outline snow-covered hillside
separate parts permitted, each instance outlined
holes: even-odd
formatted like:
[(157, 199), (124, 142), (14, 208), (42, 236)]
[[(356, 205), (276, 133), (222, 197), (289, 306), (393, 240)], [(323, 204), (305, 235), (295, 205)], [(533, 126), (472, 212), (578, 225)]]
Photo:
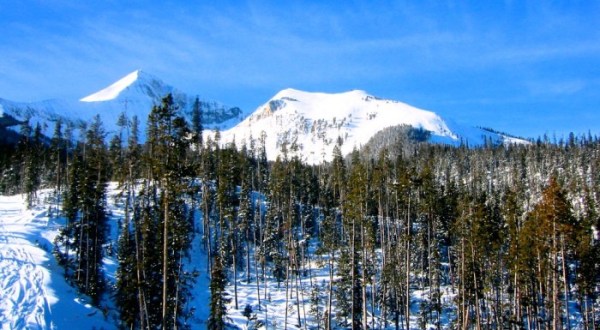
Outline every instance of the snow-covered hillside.
[(264, 140), (268, 158), (274, 160), (281, 152), (284, 146), (292, 156), (295, 148), (302, 161), (313, 164), (331, 160), (333, 148), (337, 144), (341, 144), (342, 154), (347, 155), (355, 148), (359, 148), (367, 143), (371, 137), (384, 128), (404, 124), (431, 132), (431, 142), (458, 144), (468, 141), (472, 145), (482, 144), (486, 136), (497, 142), (504, 141), (501, 135), (476, 128), (466, 129), (456, 124), (452, 129), (437, 113), (420, 109), (398, 101), (377, 98), (359, 90), (336, 94), (312, 93), (287, 88), (277, 94), (238, 125), (221, 133), (221, 142), (249, 143), (251, 139)]
[[(58, 219), (50, 218), (47, 212), (49, 205), (44, 203), (32, 209), (26, 209), (23, 196), (0, 196), (0, 324), (2, 329), (63, 329), (74, 328), (85, 329), (100, 328), (109, 329), (113, 328), (108, 309), (102, 310), (92, 307), (88, 302), (88, 298), (79, 295), (73, 287), (69, 286), (62, 275), (63, 271), (52, 254), (53, 241), (63, 223)], [(40, 200), (48, 200), (50, 190), (40, 192)]]
[[(117, 121), (121, 113), (125, 113), (129, 119), (136, 115), (140, 122), (140, 132), (143, 139), (148, 115), (154, 105), (160, 104), (162, 98), (168, 93), (172, 93), (176, 103), (190, 120), (192, 108), (196, 95), (186, 94), (167, 84), (155, 76), (140, 70), (136, 70), (103, 89), (78, 100), (62, 100), (56, 99), (37, 102), (14, 102), (0, 98), (0, 107), (4, 117), (20, 121), (28, 119), (33, 127), (40, 122), (46, 136), (52, 136), (56, 120), (60, 120), (65, 124), (70, 123), (77, 127), (84, 123), (89, 121), (96, 115), (100, 115), (109, 136), (118, 130)], [(203, 116), (204, 127), (225, 129), (230, 128), (241, 120), (244, 115), (241, 109), (237, 107), (229, 107), (217, 102), (200, 99)], [(13, 126), (13, 130), (19, 130), (18, 126)]]
[[(119, 317), (109, 291), (101, 302), (101, 308), (93, 307), (90, 303), (90, 298), (79, 293), (76, 287), (69, 285), (64, 277), (64, 269), (57, 262), (53, 252), (55, 238), (66, 221), (62, 215), (56, 216), (56, 206), (51, 188), (39, 191), (34, 207), (27, 209), (24, 195), (4, 196), (0, 195), (0, 329), (116, 329)], [(200, 235), (196, 235), (187, 265), (192, 270), (198, 271), (199, 275), (196, 279), (192, 294), (194, 298), (190, 307), (196, 311), (188, 321), (192, 328), (204, 328), (208, 315), (209, 284), (206, 269), (206, 255), (201, 250)], [(124, 217), (122, 197), (116, 183), (111, 183), (108, 188), (107, 208), (109, 219), (111, 249), (115, 251), (118, 234), (118, 224)], [(118, 258), (114, 253), (104, 257), (104, 275), (110, 287), (115, 286)]]

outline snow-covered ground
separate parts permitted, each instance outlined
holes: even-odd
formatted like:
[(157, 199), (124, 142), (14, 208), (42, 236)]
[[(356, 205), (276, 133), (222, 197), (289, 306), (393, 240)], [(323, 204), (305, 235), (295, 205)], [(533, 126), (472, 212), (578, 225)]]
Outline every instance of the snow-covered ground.
[[(76, 289), (68, 284), (63, 276), (64, 270), (58, 264), (52, 252), (55, 238), (64, 222), (64, 217), (49, 217), (48, 210), (54, 206), (51, 197), (52, 193), (49, 189), (38, 192), (37, 205), (30, 209), (26, 209), (26, 201), (24, 195), (0, 196), (0, 324), (2, 330), (17, 329), (116, 329), (118, 316), (113, 304), (107, 296), (103, 300), (100, 308), (93, 307), (86, 296), (79, 294)], [(201, 249), (200, 239), (198, 234), (194, 241), (188, 267), (197, 270), (199, 274), (192, 292), (194, 299), (191, 307), (195, 310), (194, 315), (188, 322), (195, 329), (204, 328), (209, 314), (209, 281), (206, 271), (206, 255)], [(107, 195), (109, 222), (111, 228), (112, 246), (116, 246), (118, 230), (117, 226), (118, 220), (124, 218), (122, 204), (117, 197), (119, 192), (115, 184), (110, 184)], [(110, 286), (115, 283), (117, 267), (116, 255), (104, 257), (104, 272)]]
[[(3, 329), (67, 329), (75, 327), (79, 329), (115, 329), (118, 316), (110, 299), (105, 297), (100, 308), (90, 306), (88, 297), (81, 295), (64, 280), (62, 268), (58, 265), (52, 253), (54, 240), (64, 222), (64, 217), (49, 217), (49, 211), (53, 206), (50, 190), (39, 191), (38, 204), (31, 209), (27, 209), (24, 195), (0, 196), (0, 323)], [(315, 324), (315, 319), (310, 310), (311, 293), (318, 292), (320, 302), (319, 314), (323, 317), (329, 277), (327, 264), (313, 260), (307, 262), (305, 276), (291, 276), (287, 291), (285, 281), (278, 284), (268, 270), (265, 278), (260, 277), (260, 285), (257, 289), (255, 267), (251, 266), (249, 283), (245, 272), (238, 273), (238, 309), (235, 310), (233, 274), (229, 273), (231, 281), (228, 286), (231, 302), (228, 306), (228, 322), (234, 327), (245, 329), (252, 324), (244, 314), (245, 306), (250, 306), (255, 319), (264, 323), (263, 329), (276, 329), (284, 326), (287, 306), (287, 323), (290, 328), (297, 327), (299, 315), (303, 329), (306, 323)], [(206, 253), (201, 249), (200, 235), (196, 235), (187, 266), (198, 271), (195, 285), (192, 290), (193, 300), (190, 307), (194, 310), (194, 316), (187, 322), (195, 329), (205, 328), (209, 313), (210, 292), (206, 264), (207, 260)], [(118, 190), (115, 184), (110, 184), (108, 192), (108, 210), (113, 246), (116, 246), (118, 220), (123, 218), (122, 202), (118, 198)], [(105, 275), (110, 284), (114, 283), (117, 268), (116, 255), (104, 257)], [(202, 215), (197, 214), (198, 224)]]
[[(116, 329), (118, 322), (118, 315), (108, 293), (98, 308), (91, 306), (88, 298), (80, 294), (64, 280), (62, 268), (58, 265), (52, 253), (54, 240), (64, 222), (62, 217), (49, 217), (48, 211), (54, 206), (50, 190), (39, 191), (38, 204), (27, 210), (24, 196), (0, 196), (0, 329)], [(229, 272), (230, 284), (226, 287), (231, 301), (228, 305), (228, 322), (232, 328), (249, 329), (254, 325), (258, 329), (283, 329), (287, 319), (287, 328), (316, 329), (314, 298), (319, 297), (319, 317), (322, 318), (325, 310), (329, 284), (329, 267), (327, 257), (316, 257), (311, 253), (311, 260), (306, 260), (301, 270), (301, 277), (291, 273), (286, 288), (286, 282), (277, 283), (268, 269), (264, 277), (259, 269), (257, 282), (256, 262), (252, 259), (249, 276), (242, 270), (237, 277), (238, 309), (235, 308), (233, 274)], [(204, 329), (209, 315), (210, 296), (206, 254), (202, 248), (199, 234), (195, 236), (190, 257), (186, 265), (191, 270), (196, 270), (198, 275), (192, 290), (193, 299), (190, 306), (195, 314), (186, 322), (194, 329)], [(108, 210), (113, 246), (116, 246), (119, 219), (123, 218), (122, 202), (118, 196), (119, 191), (114, 183), (108, 189)], [(411, 308), (410, 329), (417, 329), (423, 327), (420, 310), (422, 302), (428, 300), (431, 295), (427, 288), (413, 288), (411, 296)], [(455, 312), (452, 302), (456, 293), (444, 285), (441, 289), (442, 314), (439, 319), (441, 328), (446, 330), (452, 322)], [(114, 283), (117, 267), (116, 254), (104, 258), (106, 277), (110, 285)], [(386, 328), (380, 318), (381, 310), (369, 308), (368, 314), (369, 324), (379, 328), (393, 329), (395, 325), (388, 323)], [(574, 304), (570, 304), (571, 314), (571, 327), (581, 328), (581, 316), (576, 310)], [(196, 223), (201, 224), (201, 213), (196, 211)], [(313, 253), (317, 241), (312, 241), (308, 247)], [(435, 329), (434, 324), (426, 324), (427, 329)], [(333, 311), (337, 302), (333, 300)]]
[[(16, 196), (0, 196), (0, 323), (3, 329), (67, 329), (75, 327), (82, 329), (111, 329), (115, 327), (110, 320), (110, 315), (90, 305), (87, 298), (78, 294), (76, 290), (65, 281), (62, 269), (57, 263), (52, 253), (53, 242), (62, 224), (61, 219), (50, 219), (47, 214), (48, 206), (44, 202), (28, 211), (23, 195)], [(50, 191), (41, 191), (39, 196), (42, 201), (49, 196)]]

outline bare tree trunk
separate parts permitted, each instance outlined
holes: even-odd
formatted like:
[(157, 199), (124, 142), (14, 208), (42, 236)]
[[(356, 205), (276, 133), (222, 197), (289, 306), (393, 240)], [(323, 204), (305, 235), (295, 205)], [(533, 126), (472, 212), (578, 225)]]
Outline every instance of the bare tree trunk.
[[(477, 292), (474, 293), (475, 297), (475, 301), (476, 323), (476, 328), (477, 330), (481, 329), (481, 325), (480, 302)], [(477, 290), (478, 284), (478, 279), (475, 271), (473, 271), (473, 277), (475, 290)], [(474, 247), (471, 242), (471, 255), (473, 264), (475, 264), (475, 256)]]
[(591, 310), (592, 330), (596, 330), (596, 318), (594, 304), (592, 301), (592, 305), (590, 309)]
[(357, 281), (355, 273), (356, 266), (355, 249), (355, 221), (356, 220), (352, 219), (351, 240), (351, 251), (350, 255), (351, 261), (351, 321), (352, 327), (351, 325), (352, 330), (356, 330), (355, 318), (356, 304), (356, 299), (354, 290), (356, 286), (356, 281)]
[(405, 315), (406, 329), (410, 329), (410, 309), (411, 305), (410, 290), (410, 283), (411, 261), (411, 219), (410, 215), (411, 201), (411, 197), (409, 194), (407, 213), (406, 218), (407, 222), (406, 235), (406, 265), (405, 263), (406, 271), (406, 289)]
[(364, 224), (361, 228), (362, 255), (361, 279), (362, 283), (361, 289), (362, 299), (362, 328), (366, 330), (368, 326), (367, 313), (367, 297), (366, 290), (367, 284), (366, 267), (367, 263), (366, 256), (366, 248), (367, 248), (365, 240), (364, 228)]
[(565, 314), (566, 330), (570, 330), (570, 315), (568, 303), (569, 303), (569, 291), (567, 274), (565, 246), (564, 239), (564, 235), (561, 235), (561, 246), (562, 268), (563, 284), (564, 294)]
[(261, 306), (260, 285), (260, 276), (257, 257), (256, 254), (256, 231), (253, 231), (253, 235), (254, 257), (254, 264), (256, 280), (257, 298), (259, 311), (261, 310)]
[(204, 229), (203, 238), (205, 245), (205, 249), (207, 252), (207, 274), (212, 274), (212, 238), (210, 222), (210, 194), (209, 190), (208, 183), (204, 182), (202, 184), (203, 193), (202, 194), (203, 216), (203, 227)]
[(462, 322), (462, 329), (464, 330), (468, 329), (469, 313), (466, 304), (466, 292), (464, 282), (465, 277), (466, 279), (465, 270), (465, 261), (464, 248), (465, 250), (464, 241), (464, 236), (461, 240), (461, 270), (460, 293), (461, 298)]
[(289, 291), (289, 281), (290, 269), (289, 271), (290, 266), (289, 259), (288, 262), (286, 266), (286, 272), (285, 287), (286, 291), (285, 300), (285, 309), (284, 326), (284, 330), (287, 330), (288, 317), (289, 311), (288, 313), (289, 299), (290, 294)]
[[(297, 314), (298, 328), (302, 327), (302, 316), (300, 308), (301, 301), (300, 297), (302, 294), (301, 287), (300, 270), (298, 266), (298, 262), (297, 257), (298, 259), (297, 251), (298, 250), (294, 249), (294, 257), (293, 255), (294, 266), (296, 270), (295, 274), (296, 279), (295, 283), (296, 291), (296, 298)], [(302, 299), (302, 307), (304, 311), (304, 299)]]
[(515, 265), (514, 276), (513, 287), (514, 291), (513, 296), (513, 315), (515, 315), (515, 317), (516, 321), (520, 323), (521, 321), (521, 316), (520, 295), (520, 288), (518, 284), (518, 273)]
[(558, 292), (558, 269), (557, 252), (558, 254), (556, 223), (555, 219), (553, 219), (552, 245), (552, 309), (552, 330), (560, 330), (560, 316)]
[(251, 247), (250, 242), (250, 237), (249, 230), (250, 226), (249, 222), (246, 226), (246, 276), (246, 281), (249, 285), (251, 279), (250, 274), (250, 267), (251, 263), (250, 258), (250, 251)]
[(587, 330), (589, 329), (589, 314), (588, 301), (587, 294), (583, 294), (584, 315), (584, 329)]
[(333, 249), (330, 255), (329, 266), (329, 280), (328, 293), (327, 310), (327, 314), (325, 322), (325, 330), (331, 330), (331, 319), (333, 292), (333, 268), (335, 256), (335, 252)]
[(164, 199), (164, 212), (163, 235), (163, 269), (162, 298), (162, 329), (167, 329), (167, 302), (168, 280), (167, 272), (168, 268), (168, 225), (169, 213), (168, 211), (169, 207), (168, 203), (169, 195), (168, 186), (167, 188), (165, 184)]
[[(234, 283), (234, 307), (237, 311), (239, 309), (238, 302), (238, 297), (237, 276), (238, 278), (237, 269), (237, 246), (235, 241), (236, 240), (232, 238), (231, 242), (233, 249), (232, 253), (233, 263)], [(231, 229), (234, 231), (235, 233), (235, 229)]]

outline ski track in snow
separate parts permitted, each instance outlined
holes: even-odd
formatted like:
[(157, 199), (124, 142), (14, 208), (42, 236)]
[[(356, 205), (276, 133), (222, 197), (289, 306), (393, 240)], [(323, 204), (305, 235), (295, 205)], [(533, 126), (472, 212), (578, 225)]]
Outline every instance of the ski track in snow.
[[(62, 268), (58, 265), (51, 252), (54, 238), (58, 233), (60, 226), (56, 219), (49, 219), (47, 214), (48, 204), (42, 203), (28, 210), (23, 195), (0, 196), (0, 329), (66, 329), (74, 327), (78, 329), (110, 329), (115, 328), (104, 315), (88, 303), (86, 298), (78, 295), (77, 290), (69, 286), (62, 275)], [(48, 190), (40, 192), (40, 201), (49, 194)]]
[(23, 209), (24, 203), (18, 195), (2, 199), (2, 208), (0, 215), (0, 321), (3, 329), (47, 329), (50, 325), (47, 319), (49, 313), (49, 304), (45, 289), (45, 283), (48, 278), (48, 273), (43, 264), (48, 260), (48, 254), (39, 246), (40, 242), (36, 238), (34, 233), (43, 227), (47, 227), (47, 222), (41, 218), (45, 215), (44, 211)]
[[(52, 253), (54, 239), (58, 233), (64, 218), (48, 218), (50, 190), (39, 191), (39, 204), (31, 209), (27, 210), (24, 195), (0, 196), (0, 330), (29, 329), (115, 329), (118, 317), (114, 303), (105, 299), (101, 302), (102, 310), (91, 306), (87, 297), (79, 294), (76, 288), (69, 285), (63, 276), (64, 270), (57, 263)], [(210, 295), (208, 289), (208, 277), (206, 273), (206, 255), (200, 250), (200, 238), (198, 234), (194, 241), (192, 252), (193, 259), (185, 266), (200, 272), (192, 291), (194, 297), (190, 307), (195, 310), (194, 316), (188, 322), (194, 330), (204, 328), (208, 317), (208, 303)], [(123, 216), (122, 204), (114, 198), (118, 192), (114, 183), (109, 186), (107, 197), (112, 243), (116, 243), (117, 228), (116, 221)], [(110, 285), (114, 284), (117, 266), (116, 256), (105, 256), (104, 263), (105, 276)]]

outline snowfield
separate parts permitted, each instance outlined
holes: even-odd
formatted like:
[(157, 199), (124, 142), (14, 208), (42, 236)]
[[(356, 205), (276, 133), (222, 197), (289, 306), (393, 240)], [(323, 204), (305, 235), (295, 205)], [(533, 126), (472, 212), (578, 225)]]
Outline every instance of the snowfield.
[[(117, 329), (118, 315), (108, 292), (103, 299), (99, 309), (89, 304), (90, 298), (78, 293), (77, 289), (69, 285), (63, 276), (64, 270), (57, 262), (53, 254), (54, 240), (65, 222), (63, 217), (50, 217), (48, 211), (56, 207), (51, 197), (51, 189), (38, 192), (38, 204), (31, 209), (27, 209), (24, 195), (0, 196), (0, 324), (2, 330), (15, 329), (100, 329)], [(196, 312), (188, 322), (194, 330), (204, 328), (208, 317), (209, 281), (206, 271), (206, 254), (200, 250), (200, 235), (196, 235), (187, 267), (198, 270), (199, 275), (196, 279), (196, 284), (192, 291), (194, 299), (190, 307)], [(117, 185), (113, 183), (108, 186), (107, 196), (110, 231), (113, 249), (116, 245), (118, 229), (117, 223), (124, 215)], [(104, 270), (109, 289), (115, 283), (118, 264), (115, 254), (104, 257)]]
[[(67, 283), (62, 275), (62, 269), (57, 263), (52, 253), (53, 241), (63, 223), (58, 219), (49, 219), (47, 206), (43, 204), (30, 210), (26, 209), (24, 196), (0, 196), (0, 323), (3, 329), (66, 329), (75, 326), (82, 329), (102, 328), (111, 329), (115, 327), (109, 319), (109, 313), (105, 316), (102, 311), (89, 305), (86, 297), (81, 296)], [(51, 191), (40, 191), (40, 200), (48, 198)]]

